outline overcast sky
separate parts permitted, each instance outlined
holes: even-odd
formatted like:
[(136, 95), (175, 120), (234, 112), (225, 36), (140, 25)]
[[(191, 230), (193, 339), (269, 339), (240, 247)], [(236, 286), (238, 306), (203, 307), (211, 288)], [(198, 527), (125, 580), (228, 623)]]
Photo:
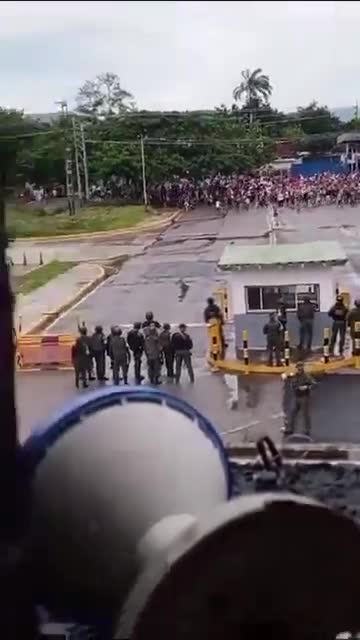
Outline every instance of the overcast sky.
[(332, 107), (352, 105), (360, 95), (359, 77), (360, 55), (360, 2), (314, 1), (266, 2), (178, 2), (165, 0), (161, 2), (39, 1), (16, 2), (0, 1), (0, 106), (25, 108), (29, 112), (53, 112), (55, 100), (66, 99), (72, 103), (78, 87), (101, 72), (112, 71), (119, 75), (123, 87), (134, 94), (138, 107), (152, 109), (176, 109), (211, 108), (222, 103), (231, 104), (232, 89), (239, 82), (241, 69), (260, 67), (270, 76), (274, 89), (272, 104), (281, 109), (291, 109), (315, 99)]

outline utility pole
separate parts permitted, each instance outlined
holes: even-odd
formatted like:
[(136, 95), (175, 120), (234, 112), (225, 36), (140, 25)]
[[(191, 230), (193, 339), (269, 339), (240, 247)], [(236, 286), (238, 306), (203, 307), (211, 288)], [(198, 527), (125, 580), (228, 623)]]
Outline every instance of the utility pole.
[(89, 185), (88, 170), (87, 155), (86, 146), (86, 142), (83, 123), (80, 124), (81, 139), (82, 157), (83, 163), (84, 177), (84, 181), (85, 199), (89, 201)]
[(81, 204), (82, 198), (82, 189), (80, 169), (79, 158), (79, 153), (76, 136), (76, 124), (75, 119), (73, 116), (72, 121), (73, 134), (74, 142), (75, 162), (77, 182), (77, 187), (78, 197)]
[(67, 101), (63, 100), (55, 103), (60, 106), (64, 124), (64, 153), (65, 175), (66, 194), (68, 205), (69, 215), (75, 215), (75, 207), (73, 183), (72, 155), (71, 151), (71, 147), (69, 146), (68, 133), (68, 108)]
[(142, 171), (143, 196), (145, 211), (147, 210), (148, 206), (147, 190), (146, 183), (146, 171), (145, 162), (144, 143), (144, 139), (142, 135), (140, 138), (141, 157)]

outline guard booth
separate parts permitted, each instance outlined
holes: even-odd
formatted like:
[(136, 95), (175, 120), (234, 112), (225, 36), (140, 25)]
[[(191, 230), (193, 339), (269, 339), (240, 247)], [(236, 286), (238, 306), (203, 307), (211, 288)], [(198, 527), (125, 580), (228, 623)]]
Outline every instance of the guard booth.
[(257, 245), (248, 246), (238, 245), (233, 242), (226, 246), (217, 268), (230, 273), (230, 295), (234, 327), (236, 350), (238, 355), (242, 347), (242, 332), (247, 329), (249, 350), (261, 350), (265, 348), (263, 328), (271, 312), (276, 311), (280, 297), (287, 306), (288, 326), (291, 346), (298, 344), (299, 334), (299, 324), (297, 318), (297, 309), (306, 296), (310, 297), (316, 308), (316, 316), (314, 322), (313, 348), (321, 348), (323, 341), (323, 330), (331, 324), (327, 313), (335, 300), (338, 275), (333, 268), (346, 264), (348, 259), (339, 243), (318, 241), (309, 243), (297, 244)]

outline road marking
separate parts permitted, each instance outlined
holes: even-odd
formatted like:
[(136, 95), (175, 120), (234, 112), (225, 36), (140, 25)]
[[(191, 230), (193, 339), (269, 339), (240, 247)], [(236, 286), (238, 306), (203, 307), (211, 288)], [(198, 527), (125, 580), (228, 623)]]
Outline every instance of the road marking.
[[(254, 426), (256, 426), (265, 422), (265, 418), (264, 420), (257, 420), (247, 423), (249, 424), (239, 426), (239, 427), (232, 428), (226, 431), (220, 432), (220, 435), (223, 436), (243, 431), (245, 431), (250, 428)], [(270, 416), (268, 420), (275, 420), (279, 418), (284, 418), (284, 413), (282, 412), (278, 412), (280, 413), (275, 413)]]
[(106, 279), (101, 282), (91, 291), (82, 298), (70, 308), (66, 311), (64, 313), (60, 314), (58, 318), (47, 327), (46, 331), (48, 332), (50, 328), (52, 328), (55, 324), (61, 320), (76, 309), (78, 306), (84, 302), (91, 296), (108, 281)]

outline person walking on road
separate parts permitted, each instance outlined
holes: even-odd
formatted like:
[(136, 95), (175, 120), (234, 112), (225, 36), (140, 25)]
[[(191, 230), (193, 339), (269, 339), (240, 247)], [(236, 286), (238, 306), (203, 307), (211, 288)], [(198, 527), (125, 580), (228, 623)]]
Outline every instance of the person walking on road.
[(175, 378), (177, 385), (180, 381), (181, 373), (183, 363), (186, 368), (189, 376), (190, 382), (194, 384), (194, 373), (192, 363), (192, 353), (193, 343), (191, 338), (187, 332), (187, 328), (185, 324), (179, 324), (179, 329), (172, 335), (171, 344), (175, 357)]
[(277, 319), (274, 313), (269, 313), (269, 321), (265, 324), (263, 328), (263, 332), (266, 337), (267, 341), (268, 366), (273, 366), (273, 356), (275, 351), (276, 365), (281, 367), (281, 353), (282, 337), (283, 331), (281, 323)]
[(360, 355), (360, 350), (356, 349), (356, 345), (355, 340), (358, 339), (360, 340), (360, 300), (358, 299), (354, 301), (354, 308), (351, 309), (347, 317), (347, 323), (350, 328), (350, 332), (352, 340), (352, 355)]
[(102, 325), (97, 325), (93, 334), (91, 338), (91, 351), (95, 360), (96, 372), (96, 376), (98, 381), (105, 381), (109, 379), (105, 376), (106, 364), (106, 339), (104, 335)]
[(130, 352), (125, 339), (122, 335), (121, 327), (115, 326), (109, 341), (109, 352), (113, 365), (112, 372), (113, 370), (113, 383), (118, 386), (120, 381), (119, 372), (121, 368), (123, 382), (126, 386), (128, 383), (128, 371), (130, 359)]
[(79, 388), (80, 379), (81, 380), (83, 388), (88, 388), (87, 375), (89, 365), (88, 365), (90, 353), (88, 344), (86, 327), (79, 327), (79, 332), (80, 334), (72, 348), (72, 360), (75, 372), (75, 384), (76, 388)]
[(306, 342), (306, 349), (310, 352), (312, 348), (313, 331), (313, 327), (315, 314), (315, 307), (311, 300), (309, 296), (305, 296), (303, 303), (298, 306), (297, 312), (297, 316), (299, 321), (300, 329), (299, 333), (300, 335), (299, 345), (298, 347), (300, 351), (302, 351)]
[(305, 372), (304, 365), (302, 362), (298, 362), (296, 366), (296, 372), (291, 381), (291, 388), (293, 393), (294, 405), (290, 415), (290, 419), (284, 431), (284, 435), (290, 435), (294, 433), (297, 416), (300, 412), (303, 414), (305, 435), (310, 436), (311, 432), (310, 398), (312, 389), (316, 384), (314, 380), (309, 374)]
[(161, 368), (161, 347), (158, 329), (154, 321), (152, 321), (149, 326), (144, 327), (144, 344), (148, 367), (148, 375), (150, 384), (156, 385), (161, 384), (160, 378)]
[(329, 351), (332, 356), (334, 353), (334, 349), (337, 339), (339, 333), (339, 353), (342, 358), (343, 355), (345, 340), (347, 321), (348, 310), (343, 301), (343, 297), (339, 294), (336, 298), (336, 302), (330, 309), (328, 313), (329, 317), (333, 320), (332, 330)]
[(171, 327), (169, 323), (164, 323), (162, 331), (160, 333), (160, 342), (164, 358), (166, 368), (167, 378), (173, 379), (174, 375), (174, 354), (173, 347), (171, 343)]
[(144, 378), (141, 374), (142, 357), (144, 350), (144, 337), (141, 331), (141, 322), (135, 322), (132, 329), (128, 332), (127, 337), (127, 341), (129, 348), (133, 355), (134, 363), (134, 372), (135, 382), (138, 386), (140, 384)]

